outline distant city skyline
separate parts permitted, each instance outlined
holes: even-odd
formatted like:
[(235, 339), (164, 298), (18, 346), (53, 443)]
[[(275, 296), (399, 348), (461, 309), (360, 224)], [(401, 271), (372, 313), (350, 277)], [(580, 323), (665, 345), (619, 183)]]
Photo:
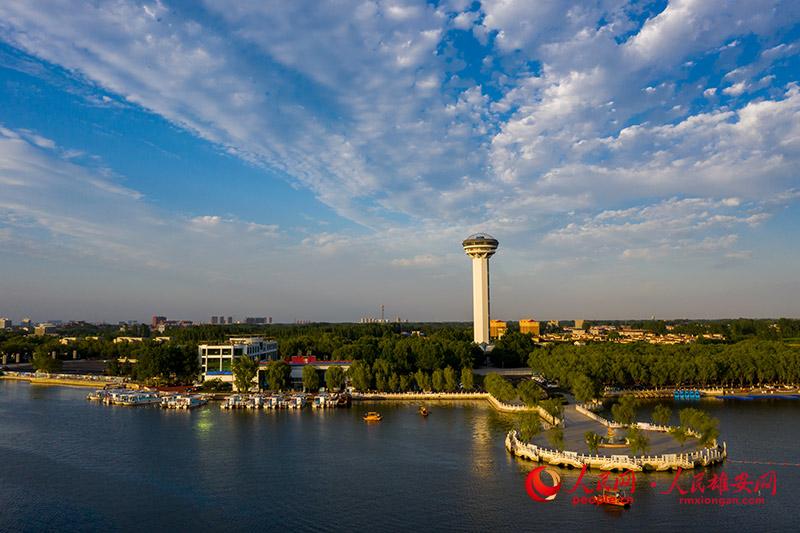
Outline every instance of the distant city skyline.
[(491, 315), (499, 319), (800, 317), (800, 75), (800, 4), (791, 1), (743, 2), (598, 3), (506, 1), (277, 2), (161, 1), (98, 3), (33, 1), (0, 3), (0, 317), (148, 322), (152, 314), (204, 322), (226, 308), (233, 317), (272, 316), (275, 322), (311, 321), (354, 322), (386, 305), (386, 316), (421, 321), (471, 321), (470, 269), (460, 242), (474, 232), (488, 232), (504, 244), (492, 260)]

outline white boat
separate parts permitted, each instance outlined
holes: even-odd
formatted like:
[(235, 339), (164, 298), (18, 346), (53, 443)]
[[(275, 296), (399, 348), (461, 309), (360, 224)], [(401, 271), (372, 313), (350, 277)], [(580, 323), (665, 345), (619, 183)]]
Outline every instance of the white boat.
[(108, 394), (102, 397), (101, 400), (105, 405), (117, 404), (125, 396), (131, 392), (127, 390), (123, 389), (114, 390), (108, 391)]
[(314, 397), (312, 404), (312, 408), (327, 408), (335, 406), (335, 400), (332, 396), (327, 393), (321, 393)]
[(149, 405), (159, 403), (161, 403), (161, 397), (155, 392), (130, 391), (130, 392), (120, 394), (112, 401), (115, 405), (134, 406)]
[(271, 409), (281, 409), (287, 407), (285, 397), (279, 394), (275, 395), (269, 397), (267, 406)]
[(305, 394), (295, 394), (290, 397), (288, 401), (288, 408), (293, 409), (301, 409), (305, 406), (307, 402), (307, 398)]
[(177, 395), (173, 396), (162, 398), (162, 407), (170, 409), (191, 409), (204, 405), (209, 402), (206, 398), (200, 395)]
[(222, 409), (237, 409), (244, 408), (246, 404), (246, 399), (242, 395), (236, 394), (228, 396), (221, 406)]
[(263, 395), (255, 394), (251, 395), (247, 398), (245, 407), (249, 409), (261, 409), (266, 407), (266, 399)]

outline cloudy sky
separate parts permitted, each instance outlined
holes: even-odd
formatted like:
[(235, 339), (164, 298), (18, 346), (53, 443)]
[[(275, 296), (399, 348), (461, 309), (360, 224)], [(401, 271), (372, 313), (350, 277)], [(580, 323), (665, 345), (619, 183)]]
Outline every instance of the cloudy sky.
[(793, 1), (678, 0), (669, 2), (485, 0), (415, 1), (126, 1), (11, 0), (0, 3), (0, 315), (38, 319), (143, 320), (155, 313), (200, 320), (216, 314), (341, 321), (380, 311), (414, 320), (466, 320), (470, 318), (470, 266), (459, 242), (472, 231), (488, 231), (501, 241), (492, 263), (493, 313), (499, 318), (570, 318), (800, 316), (800, 3)]

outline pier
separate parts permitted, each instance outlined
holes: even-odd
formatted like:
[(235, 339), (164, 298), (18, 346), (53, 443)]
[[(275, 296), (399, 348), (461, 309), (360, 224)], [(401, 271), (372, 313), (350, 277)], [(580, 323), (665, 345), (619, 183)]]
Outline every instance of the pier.
[[(537, 442), (525, 442), (521, 440), (517, 431), (513, 430), (508, 433), (505, 440), (505, 448), (515, 456), (530, 460), (568, 468), (580, 468), (585, 467), (602, 470), (667, 471), (679, 468), (688, 469), (722, 462), (727, 456), (727, 448), (725, 443), (686, 452), (683, 447), (678, 445), (669, 432), (672, 428), (668, 426), (659, 426), (643, 422), (636, 422), (630, 425), (645, 432), (650, 442), (649, 447), (653, 453), (640, 455), (591, 453), (583, 437), (588, 430), (602, 436), (628, 427), (608, 420), (581, 405), (571, 404), (564, 408), (563, 423), (564, 441), (566, 450), (560, 451), (542, 445), (543, 434), (537, 435)], [(690, 430), (686, 432), (693, 438), (699, 438), (698, 434)], [(613, 445), (618, 449), (628, 448), (624, 445)]]
[(542, 462), (555, 466), (581, 469), (584, 465), (589, 468), (604, 471), (670, 471), (680, 469), (692, 469), (722, 462), (727, 456), (727, 448), (725, 443), (720, 446), (711, 447), (687, 453), (677, 453), (654, 455), (620, 455), (580, 454), (574, 451), (562, 451), (542, 447), (532, 443), (526, 443), (520, 440), (517, 431), (513, 430), (506, 435), (505, 446), (508, 451), (517, 457), (537, 462)]

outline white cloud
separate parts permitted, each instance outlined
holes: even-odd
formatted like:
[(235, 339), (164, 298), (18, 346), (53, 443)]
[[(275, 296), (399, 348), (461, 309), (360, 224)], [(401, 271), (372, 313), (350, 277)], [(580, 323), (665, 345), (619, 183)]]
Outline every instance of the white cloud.
[[(224, 258), (235, 255), (240, 246), (256, 250), (258, 256), (264, 258), (278, 235), (278, 227), (212, 215), (188, 218), (160, 213), (146, 203), (141, 194), (112, 181), (106, 176), (71, 162), (52, 141), (45, 142), (29, 132), (0, 128), (0, 227), (8, 237), (4, 253), (32, 254), (70, 261), (92, 261), (114, 267), (179, 271), (194, 275), (215, 275), (228, 267)], [(207, 247), (213, 247), (217, 253), (206, 254)]]
[(738, 96), (740, 95), (749, 89), (749, 85), (743, 81), (734, 84), (728, 87), (724, 88), (722, 92), (725, 94), (733, 96)]
[[(338, 257), (355, 248), (376, 263), (412, 267), (438, 257), (470, 228), (500, 231), (513, 240), (547, 231), (546, 245), (591, 238), (600, 230), (615, 238), (605, 251), (613, 257), (657, 254), (659, 250), (736, 254), (738, 242), (723, 237), (744, 232), (771, 212), (765, 206), (779, 195), (797, 189), (800, 163), (800, 100), (796, 86), (777, 87), (774, 65), (798, 53), (797, 43), (777, 43), (783, 29), (800, 21), (800, 8), (793, 3), (769, 2), (753, 13), (750, 2), (672, 1), (661, 13), (641, 23), (636, 6), (617, 0), (580, 3), (487, 0), (476, 6), (465, 0), (434, 4), (408, 1), (319, 3), (204, 0), (200, 15), (180, 4), (127, 1), (82, 5), (58, 0), (0, 3), (0, 38), (111, 92), (113, 101), (139, 105), (251, 162), (267, 167), (312, 192), (342, 215), (361, 224), (364, 234), (315, 233), (291, 249), (305, 257)], [(176, 223), (192, 239), (281, 238), (280, 229), (213, 212)], [(138, 220), (141, 194), (100, 173), (83, 173), (85, 186), (136, 208), (130, 216)], [(468, 29), (487, 46), (487, 58), (462, 58), (446, 34), (451, 28)], [(54, 153), (64, 165), (67, 154), (31, 132), (17, 131), (5, 137)], [(680, 217), (656, 214), (680, 206), (688, 210), (696, 236), (681, 235)], [(691, 79), (690, 71), (717, 58), (723, 82), (712, 76)], [(705, 217), (674, 198), (714, 198)], [(26, 187), (24, 170), (0, 175), (0, 186)], [(751, 61), (738, 54), (751, 37), (766, 49)], [(673, 241), (661, 242), (656, 225), (671, 227)], [(630, 227), (609, 222), (639, 217)], [(480, 69), (480, 82), (469, 76)], [(719, 100), (736, 102), (720, 108)]]

